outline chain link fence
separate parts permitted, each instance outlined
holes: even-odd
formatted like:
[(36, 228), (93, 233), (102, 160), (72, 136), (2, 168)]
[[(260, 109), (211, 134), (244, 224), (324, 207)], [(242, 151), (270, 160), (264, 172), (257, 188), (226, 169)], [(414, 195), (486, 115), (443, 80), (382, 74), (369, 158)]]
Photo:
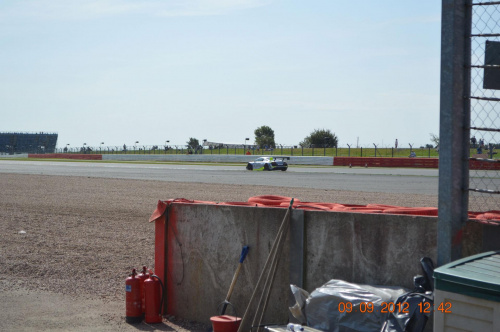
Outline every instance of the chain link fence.
[(472, 6), (472, 18), (470, 36), (471, 57), (470, 76), (470, 142), (471, 148), (475, 153), (471, 154), (471, 160), (476, 161), (481, 165), (480, 169), (469, 171), (469, 211), (476, 211), (499, 210), (500, 196), (500, 176), (499, 171), (489, 170), (491, 164), (499, 162), (495, 147), (500, 141), (499, 137), (500, 133), (500, 2), (485, 2), (473, 1)]

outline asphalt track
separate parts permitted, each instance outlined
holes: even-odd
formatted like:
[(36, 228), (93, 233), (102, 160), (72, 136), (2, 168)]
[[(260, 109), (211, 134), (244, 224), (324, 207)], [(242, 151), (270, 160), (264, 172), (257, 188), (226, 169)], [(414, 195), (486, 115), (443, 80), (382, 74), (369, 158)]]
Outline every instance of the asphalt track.
[(406, 193), (438, 195), (438, 169), (382, 168), (313, 167), (291, 167), (285, 172), (279, 171), (267, 172), (247, 171), (244, 164), (238, 166), (216, 165), (145, 164), (137, 163), (69, 162), (0, 160), (0, 173), (7, 173), (70, 176), (94, 177), (177, 182), (212, 183), (246, 185), (259, 185), (336, 190), (345, 190), (365, 192)]

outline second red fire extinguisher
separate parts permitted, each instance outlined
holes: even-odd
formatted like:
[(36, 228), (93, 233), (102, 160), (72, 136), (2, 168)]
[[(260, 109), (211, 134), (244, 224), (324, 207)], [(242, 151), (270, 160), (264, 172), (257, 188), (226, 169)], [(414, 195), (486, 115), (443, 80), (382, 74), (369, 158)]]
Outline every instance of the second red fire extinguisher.
[(164, 300), (164, 288), (162, 283), (159, 277), (150, 272), (149, 278), (144, 281), (145, 307), (145, 323), (162, 323), (162, 307)]
[(137, 275), (137, 278), (140, 279), (140, 290), (142, 302), (142, 312), (144, 315), (145, 309), (145, 305), (144, 286), (144, 281), (149, 278), (149, 274), (147, 271), (147, 270), (146, 266), (143, 266), (142, 271), (142, 272)]

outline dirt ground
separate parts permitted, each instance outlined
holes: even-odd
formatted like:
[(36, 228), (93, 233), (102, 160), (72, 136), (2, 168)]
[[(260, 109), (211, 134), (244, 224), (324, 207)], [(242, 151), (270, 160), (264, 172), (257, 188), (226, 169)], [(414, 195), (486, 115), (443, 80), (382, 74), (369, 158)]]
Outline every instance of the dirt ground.
[(143, 324), (133, 325), (125, 323), (125, 300), (124, 282), (132, 268), (140, 268), (143, 264), (154, 268), (154, 225), (147, 222), (158, 200), (177, 198), (217, 201), (245, 201), (251, 196), (272, 194), (295, 197), (303, 201), (311, 201), (356, 204), (378, 203), (405, 206), (437, 206), (437, 196), (389, 194), (273, 187), (228, 185), (185, 183), (56, 176), (0, 174), (0, 331), (207, 331), (209, 326), (181, 320), (175, 317), (166, 317), (162, 324), (151, 325)]

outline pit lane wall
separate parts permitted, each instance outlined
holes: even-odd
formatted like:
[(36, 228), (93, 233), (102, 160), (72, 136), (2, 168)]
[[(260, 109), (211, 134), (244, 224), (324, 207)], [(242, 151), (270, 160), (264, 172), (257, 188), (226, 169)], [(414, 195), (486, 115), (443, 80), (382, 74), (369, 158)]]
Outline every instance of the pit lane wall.
[[(282, 253), (264, 323), (282, 323), (287, 322), (291, 282), (310, 292), (331, 279), (338, 279), (361, 284), (403, 286), (413, 290), (413, 276), (422, 274), (419, 261), (424, 255), (436, 261), (437, 217), (313, 211), (293, 209), (291, 225)], [(284, 208), (255, 207), (172, 203), (164, 215), (155, 221), (155, 271), (167, 284), (166, 310), (168, 314), (209, 324), (209, 317), (219, 314), (217, 307), (225, 298), (237, 266), (242, 246), (247, 245), (251, 247), (230, 300), (240, 317), (244, 313), (286, 212)], [(483, 238), (483, 228), (489, 226), (470, 222), (463, 230), (464, 256), (484, 251)], [(225, 314), (233, 314), (231, 306)]]

